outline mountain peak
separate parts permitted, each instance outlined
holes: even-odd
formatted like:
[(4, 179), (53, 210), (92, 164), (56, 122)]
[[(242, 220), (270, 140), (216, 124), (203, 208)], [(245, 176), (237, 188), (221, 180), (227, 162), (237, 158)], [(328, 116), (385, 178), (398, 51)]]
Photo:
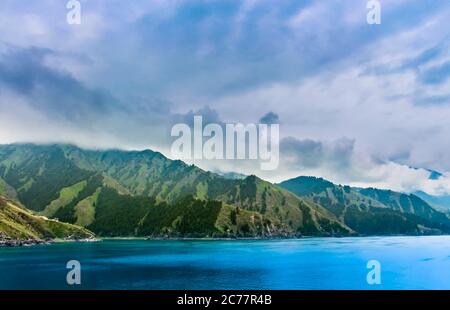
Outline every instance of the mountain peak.
[(311, 193), (316, 193), (321, 192), (328, 188), (335, 186), (333, 183), (324, 179), (311, 176), (300, 176), (295, 178), (290, 179), (279, 184), (282, 187), (295, 193), (299, 195), (307, 195)]
[[(157, 223), (164, 230), (181, 229), (186, 226), (179, 223), (168, 222), (169, 218), (175, 221), (183, 221), (180, 217), (184, 216), (191, 221), (199, 217), (206, 218), (212, 231), (215, 223), (225, 224), (234, 231), (246, 235), (310, 235), (348, 234), (350, 230), (339, 222), (326, 210), (253, 175), (248, 176), (244, 179), (228, 179), (180, 161), (174, 161), (150, 151), (91, 151), (72, 146), (63, 145), (58, 147), (52, 146), (39, 146), (39, 150), (29, 146), (10, 146), (7, 152), (5, 147), (0, 146), (0, 178), (10, 187), (17, 191), (17, 197), (26, 207), (67, 222), (83, 225), (103, 234), (119, 235), (136, 233), (139, 223), (153, 223), (147, 216), (157, 216), (162, 222)], [(190, 195), (190, 202), (184, 206), (182, 202)], [(160, 216), (158, 212), (167, 213), (167, 218)], [(220, 228), (222, 235), (227, 230)], [(182, 207), (190, 208), (189, 212)]]

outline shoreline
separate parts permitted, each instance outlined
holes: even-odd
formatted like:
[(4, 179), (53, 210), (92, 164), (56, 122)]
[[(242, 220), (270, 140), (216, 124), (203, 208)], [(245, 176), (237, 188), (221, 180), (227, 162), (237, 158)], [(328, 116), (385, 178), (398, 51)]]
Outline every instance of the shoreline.
[(249, 241), (256, 240), (254, 241), (263, 240), (292, 240), (313, 239), (318, 238), (329, 239), (333, 238), (337, 239), (350, 238), (369, 238), (396, 237), (429, 237), (446, 236), (450, 236), (450, 234), (421, 235), (395, 235), (362, 235), (340, 236), (303, 236), (281, 237), (218, 237), (214, 238), (208, 237), (104, 237), (99, 239), (106, 241), (111, 240), (111, 241), (118, 240), (116, 241), (125, 240), (134, 240), (157, 241)]
[(403, 237), (441, 237), (450, 236), (450, 234), (441, 234), (439, 235), (369, 235), (361, 236), (363, 235), (343, 236), (304, 236), (282, 237), (221, 237), (215, 238), (203, 237), (110, 237), (98, 238), (76, 239), (49, 239), (45, 240), (39, 239), (14, 239), (0, 240), (0, 248), (17, 247), (25, 247), (41, 245), (48, 245), (60, 243), (85, 243), (107, 241), (264, 241), (287, 240), (299, 240), (314, 239), (318, 238), (323, 239), (364, 238)]
[(98, 242), (102, 240), (102, 239), (95, 238), (75, 239), (60, 239), (56, 238), (58, 239), (1, 239), (0, 242), (0, 248), (15, 247), (25, 247), (41, 245), (50, 245), (54, 243), (83, 242)]

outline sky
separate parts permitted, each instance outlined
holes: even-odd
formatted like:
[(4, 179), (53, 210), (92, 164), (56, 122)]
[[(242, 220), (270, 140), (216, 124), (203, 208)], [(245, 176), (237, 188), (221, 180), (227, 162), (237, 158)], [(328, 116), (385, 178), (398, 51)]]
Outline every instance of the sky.
[[(81, 0), (81, 25), (67, 24), (67, 0), (16, 1), (2, 0), (0, 4), (0, 143), (30, 142), (39, 143), (71, 143), (87, 148), (154, 149), (170, 157), (171, 127), (180, 122), (191, 123), (194, 115), (202, 115), (205, 122), (224, 123), (253, 123), (275, 121), (280, 124), (280, 166), (274, 171), (260, 171), (258, 162), (245, 160), (217, 160), (192, 162), (207, 170), (253, 174), (274, 182), (302, 175), (320, 176), (341, 184), (387, 188), (407, 192), (421, 190), (434, 195), (450, 194), (450, 2), (446, 0), (401, 0), (381, 1), (381, 25), (368, 25), (366, 0), (244, 0), (157, 0), (151, 1)], [(430, 169), (443, 174), (438, 178), (430, 178)]]

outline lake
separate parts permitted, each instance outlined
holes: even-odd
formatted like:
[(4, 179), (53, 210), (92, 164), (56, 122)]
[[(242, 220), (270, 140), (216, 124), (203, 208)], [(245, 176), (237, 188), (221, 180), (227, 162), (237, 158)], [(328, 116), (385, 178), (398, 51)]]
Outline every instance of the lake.
[[(450, 289), (450, 236), (431, 236), (427, 237), (377, 237), (355, 238), (309, 238), (290, 240), (177, 241), (111, 240), (89, 243), (57, 243), (48, 245), (19, 248), (0, 248), (0, 289)], [(81, 265), (81, 285), (69, 286), (66, 281), (66, 262), (77, 259)], [(368, 285), (366, 278), (369, 271), (366, 263), (371, 260), (377, 260), (381, 266), (381, 285)]]

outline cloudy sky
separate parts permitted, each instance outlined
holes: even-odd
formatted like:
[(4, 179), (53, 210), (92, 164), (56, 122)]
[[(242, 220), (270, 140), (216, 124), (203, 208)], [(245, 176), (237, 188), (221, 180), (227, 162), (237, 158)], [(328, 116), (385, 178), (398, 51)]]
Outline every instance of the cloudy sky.
[[(192, 121), (193, 115), (202, 115), (209, 122), (253, 123), (270, 119), (280, 122), (280, 167), (274, 171), (259, 171), (257, 163), (249, 161), (225, 161), (195, 162), (205, 169), (254, 173), (274, 182), (299, 175), (322, 176), (335, 182), (361, 186), (375, 186), (405, 191), (423, 190), (432, 194), (450, 193), (450, 94), (450, 4), (448, 0), (401, 0), (381, 1), (381, 25), (370, 25), (366, 23), (367, 0), (248, 0), (244, 1), (224, 0), (157, 0), (151, 1), (81, 0), (81, 25), (69, 25), (66, 20), (66, 0), (17, 1), (2, 0), (0, 4), (0, 143), (25, 142), (63, 142), (91, 148), (155, 149), (170, 157), (170, 128), (175, 123)], [(443, 173), (440, 178), (429, 179), (431, 169)]]

